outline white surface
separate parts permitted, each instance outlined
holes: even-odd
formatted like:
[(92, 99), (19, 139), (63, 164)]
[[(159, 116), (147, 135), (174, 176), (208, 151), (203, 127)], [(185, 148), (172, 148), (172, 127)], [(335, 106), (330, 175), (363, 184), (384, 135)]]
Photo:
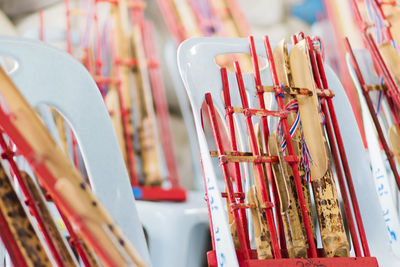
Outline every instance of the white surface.
[(237, 2), (249, 23), (253, 26), (271, 26), (278, 23), (282, 22), (285, 18), (286, 9), (288, 9), (288, 1), (284, 0), (277, 1), (275, 0), (237, 0)]
[(173, 83), (176, 94), (178, 100), (179, 108), (180, 108), (185, 125), (189, 141), (192, 158), (192, 169), (194, 181), (194, 189), (204, 192), (204, 185), (201, 166), (200, 158), (200, 153), (198, 143), (196, 137), (195, 125), (193, 120), (193, 116), (191, 115), (189, 102), (186, 94), (184, 86), (180, 77), (176, 59), (176, 51), (177, 47), (176, 43), (172, 39), (165, 45), (165, 61), (168, 65), (168, 69), (170, 73)]
[(199, 267), (203, 266), (206, 256), (206, 251), (208, 247), (209, 237), (209, 228), (207, 207), (203, 192), (187, 191), (187, 201), (178, 203), (168, 202), (137, 201), (137, 206), (140, 218), (147, 232), (149, 248), (152, 262), (154, 267)]
[(13, 24), (12, 23), (3, 11), (4, 10), (0, 10), (0, 34), (3, 35), (13, 36), (17, 35), (17, 32)]
[(19, 68), (10, 75), (12, 79), (28, 101), (33, 107), (43, 103), (53, 107), (59, 111), (71, 125), (74, 131), (84, 159), (93, 191), (114, 218), (125, 234), (133, 243), (146, 262), (150, 264), (150, 259), (143, 233), (136, 209), (135, 202), (126, 169), (108, 113), (96, 85), (90, 75), (80, 63), (66, 53), (40, 42), (18, 38), (0, 37), (0, 55), (10, 57), (19, 62)]

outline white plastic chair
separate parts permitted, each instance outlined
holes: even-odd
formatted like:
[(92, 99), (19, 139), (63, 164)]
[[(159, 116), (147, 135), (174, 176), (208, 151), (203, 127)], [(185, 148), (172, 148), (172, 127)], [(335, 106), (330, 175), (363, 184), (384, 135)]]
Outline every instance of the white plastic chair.
[(40, 42), (20, 38), (0, 37), (0, 55), (13, 59), (17, 62), (17, 68), (9, 75), (30, 104), (34, 107), (43, 104), (53, 107), (66, 119), (71, 126), (77, 139), (85, 164), (93, 191), (111, 214), (126, 235), (133, 243), (147, 263), (151, 265), (149, 255), (141, 224), (136, 209), (135, 201), (130, 184), (129, 179), (110, 118), (101, 96), (91, 76), (81, 64), (68, 54), (64, 52)]
[[(136, 201), (139, 219), (146, 231), (148, 239), (148, 247), (150, 251), (151, 262), (155, 267), (159, 266), (184, 267), (189, 265), (194, 267), (198, 266), (202, 266), (202, 260), (209, 245), (209, 237), (208, 218), (206, 204), (201, 193), (193, 192), (187, 192), (187, 201), (180, 203), (164, 202)], [(51, 42), (63, 40), (62, 31), (48, 29), (47, 40)], [(26, 35), (35, 38), (39, 37), (38, 31), (27, 32)], [(86, 131), (93, 134), (95, 132), (90, 124), (86, 124)], [(46, 108), (42, 111), (46, 114)], [(108, 197), (114, 197), (108, 193)], [(131, 186), (126, 185), (126, 189)], [(122, 159), (120, 154), (118, 158)], [(104, 163), (103, 168), (107, 166)], [(83, 96), (78, 96), (83, 99)]]
[(200, 153), (198, 145), (196, 138), (196, 133), (194, 121), (190, 111), (189, 101), (185, 92), (185, 89), (180, 76), (176, 57), (177, 45), (174, 40), (170, 40), (165, 47), (165, 61), (168, 66), (168, 70), (172, 80), (174, 89), (178, 100), (179, 108), (180, 108), (185, 125), (189, 141), (192, 158), (192, 168), (194, 177), (194, 188), (195, 190), (204, 192), (204, 186), (201, 165), (199, 157)]
[(203, 193), (199, 192), (187, 191), (187, 200), (184, 202), (163, 202), (137, 201), (137, 206), (140, 218), (146, 230), (152, 262), (154, 266), (176, 267), (195, 266), (199, 267), (203, 266), (209, 242), (209, 230), (208, 215)]
[[(137, 205), (138, 213), (146, 231), (151, 259), (154, 266), (171, 267), (200, 267), (204, 265), (206, 252), (210, 245), (209, 236), (210, 237), (207, 207), (204, 198), (204, 189), (197, 191), (187, 191), (187, 200), (184, 202), (157, 202), (138, 200)], [(200, 164), (195, 165), (193, 171), (193, 177), (196, 185), (200, 184), (198, 177), (201, 176)], [(177, 70), (176, 61), (176, 47), (173, 51), (174, 57), (170, 57), (171, 63), (168, 59), (169, 67)], [(176, 94), (180, 100), (181, 108), (185, 100), (183, 85), (177, 84), (183, 90)], [(191, 114), (185, 111), (187, 107), (182, 111), (186, 123), (191, 121)], [(194, 153), (197, 144), (191, 142), (192, 155), (199, 161), (198, 154)], [(190, 125), (188, 131), (190, 136)]]
[[(205, 93), (209, 92), (213, 95), (214, 105), (221, 115), (224, 108), (221, 95), (222, 87), (219, 68), (214, 61), (214, 57), (221, 54), (238, 53), (249, 54), (248, 39), (214, 38), (192, 38), (182, 43), (178, 50), (178, 66), (187, 91), (193, 112), (202, 161), (206, 179), (207, 196), (214, 199), (214, 207), (211, 211), (214, 235), (220, 241), (216, 241), (216, 250), (219, 266), (238, 266), (237, 260), (224, 208), (225, 204), (221, 197), (220, 189), (217, 185), (217, 177), (209, 154), (210, 146), (202, 127), (200, 112)], [(385, 227), (379, 206), (378, 199), (374, 189), (373, 177), (368, 166), (369, 162), (353, 117), (351, 108), (342, 85), (330, 67), (325, 64), (326, 72), (329, 85), (336, 95), (333, 99), (335, 105), (341, 131), (349, 162), (369, 244), (371, 255), (380, 255), (381, 250), (388, 249), (374, 242), (386, 238), (374, 228)], [(234, 106), (241, 106), (240, 99), (234, 73), (228, 73), (232, 104)], [(243, 74), (245, 86), (250, 99), (255, 100), (255, 89), (253, 74)], [(262, 84), (272, 84), (268, 68), (261, 69)], [(257, 40), (255, 44), (259, 56), (266, 59), (265, 50), (262, 40)], [(243, 145), (247, 144), (247, 136), (242, 136), (239, 140)], [(238, 133), (242, 132), (243, 127), (239, 125)], [(249, 147), (243, 146), (244, 151)], [(384, 260), (379, 258), (380, 262)]]
[[(346, 58), (347, 67), (357, 90), (361, 105), (362, 114), (368, 147), (371, 165), (374, 175), (372, 178), (377, 182), (371, 190), (377, 190), (383, 183), (385, 188), (391, 188), (393, 192), (387, 192), (387, 194), (382, 194), (381, 199), (381, 204), (377, 212), (380, 217), (386, 219), (388, 224), (378, 227), (373, 228), (377, 235), (375, 240), (370, 240), (380, 249), (376, 251), (375, 257), (377, 256), (382, 266), (395, 266), (400, 265), (400, 258), (398, 252), (400, 244), (399, 236), (397, 240), (389, 240), (388, 227), (398, 236), (400, 234), (399, 230), (400, 226), (398, 209), (395, 196), (398, 195), (397, 186), (391, 171), (386, 161), (386, 157), (380, 147), (379, 141), (375, 131), (375, 127), (368, 110), (367, 105), (361, 90), (361, 86), (351, 62), (349, 55)], [(367, 50), (355, 50), (354, 53), (365, 81), (367, 85), (380, 83), (380, 79), (373, 70), (373, 64), (371, 56)], [(384, 211), (390, 209), (391, 213), (384, 215)], [(397, 254), (393, 251), (396, 250)]]
[[(195, 180), (195, 191), (187, 191), (187, 198), (185, 202), (164, 202), (138, 201), (137, 204), (140, 219), (145, 227), (148, 238), (148, 242), (153, 265), (163, 267), (199, 267), (204, 266), (206, 253), (210, 245), (209, 237), (210, 235), (208, 215), (206, 204), (204, 197), (204, 190), (197, 187), (200, 183), (198, 178), (201, 177), (201, 167), (194, 161), (193, 168), (193, 177)], [(187, 106), (188, 102), (184, 93), (182, 82), (179, 77), (173, 77), (175, 89), (185, 122), (189, 137), (190, 143), (190, 147), (194, 160), (199, 162), (197, 145), (192, 141), (191, 132), (194, 136), (195, 133), (193, 128), (194, 124)], [(167, 48), (167, 61), (169, 70), (176, 70), (176, 75), (179, 76), (176, 63), (176, 48), (174, 43)]]

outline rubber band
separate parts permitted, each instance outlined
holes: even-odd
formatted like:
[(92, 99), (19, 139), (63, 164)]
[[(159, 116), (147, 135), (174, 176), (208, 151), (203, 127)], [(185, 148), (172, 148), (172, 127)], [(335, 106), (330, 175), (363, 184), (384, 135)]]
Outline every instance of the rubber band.
[(301, 165), (302, 165), (305, 172), (304, 181), (309, 182), (311, 182), (311, 170), (310, 163), (311, 165), (313, 161), (306, 142), (305, 141), (302, 129), (302, 126), (300, 129), (302, 137), (302, 154)]
[[(289, 130), (292, 139), (299, 128), (300, 128), (302, 139), (302, 155), (300, 163), (304, 169), (305, 172), (304, 181), (311, 182), (310, 170), (311, 172), (310, 164), (312, 163), (312, 159), (307, 145), (304, 139), (301, 123), (300, 117), (300, 113), (298, 108), (298, 104), (297, 100), (293, 100), (285, 105), (284, 110), (291, 112), (296, 112), (296, 117)], [(279, 135), (280, 135), (282, 140), (280, 146), (281, 144), (283, 154), (286, 150), (287, 146), (286, 138), (284, 136), (282, 126), (280, 121), (277, 127)]]

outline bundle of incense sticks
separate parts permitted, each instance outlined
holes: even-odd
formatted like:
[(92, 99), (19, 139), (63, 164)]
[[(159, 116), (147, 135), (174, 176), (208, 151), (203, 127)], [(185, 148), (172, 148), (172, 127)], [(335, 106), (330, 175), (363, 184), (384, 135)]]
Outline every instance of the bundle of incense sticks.
[[(351, 0), (355, 20), (358, 26), (368, 53), (357, 57), (351, 47), (349, 40), (345, 38), (345, 43), (352, 67), (355, 73), (357, 82), (360, 86), (358, 92), (362, 103), (365, 110), (363, 116), (372, 168), (375, 175), (375, 183), (392, 248), (396, 255), (400, 255), (400, 244), (394, 236), (400, 233), (400, 224), (397, 210), (394, 205), (395, 198), (392, 194), (390, 189), (392, 182), (389, 176), (393, 176), (398, 189), (400, 189), (400, 177), (398, 171), (400, 164), (400, 58), (398, 47), (400, 40), (399, 35), (400, 9), (395, 1), (380, 1), (372, 0), (358, 1)], [(366, 84), (372, 77), (366, 77), (366, 69), (371, 76), (377, 76), (378, 84)], [(390, 166), (390, 171), (384, 167), (385, 163), (382, 155), (382, 148)], [(370, 65), (368, 59), (372, 59)], [(369, 54), (370, 58), (365, 58)]]
[[(77, 266), (80, 258), (85, 266), (125, 266), (129, 265), (146, 266), (136, 250), (125, 237), (112, 218), (91, 191), (82, 177), (56, 143), (42, 122), (4, 71), (0, 68), (0, 77), (2, 105), (0, 112), (0, 124), (2, 131), (0, 135), (0, 145), (3, 152), (3, 158), (8, 161), (10, 173), (6, 173), (2, 164), (0, 165), (1, 193), (0, 209), (1, 237), (15, 266)], [(47, 207), (43, 193), (34, 180), (26, 173), (20, 171), (14, 159), (16, 154), (23, 156), (27, 161), (38, 179), (39, 183), (47, 193), (59, 210), (70, 236), (70, 246), (60, 233)], [(44, 242), (39, 236), (25, 212), (23, 205), (27, 205), (31, 214), (35, 219), (44, 238)], [(25, 204), (20, 200), (14, 189), (17, 185), (12, 182), (10, 174), (16, 177), (16, 182), (21, 189), (25, 199)], [(73, 254), (71, 247), (76, 250), (78, 257)], [(48, 247), (49, 255), (43, 247)], [(17, 151), (12, 150), (16, 146)]]
[[(227, 132), (225, 132), (213, 103), (213, 97), (209, 92), (205, 96), (206, 109), (217, 151), (210, 151), (210, 156), (218, 158), (225, 183), (226, 192), (221, 195), (227, 199), (228, 216), (231, 230), (240, 266), (260, 266), (261, 262), (267, 266), (276, 264), (271, 259), (277, 260), (283, 258), (349, 257), (350, 247), (345, 230), (344, 218), (346, 218), (354, 252), (356, 257), (370, 257), (368, 245), (345, 151), (332, 99), (335, 94), (329, 87), (324, 68), (319, 38), (312, 38), (300, 34), (292, 37), (293, 47), (289, 54), (285, 39), (272, 50), (267, 36), (264, 41), (273, 86), (262, 84), (258, 60), (253, 37), (249, 37), (249, 48), (252, 60), (255, 84), (245, 86), (239, 62), (233, 63), (242, 107), (232, 106), (230, 86), (226, 69), (221, 67), (221, 75)], [(251, 151), (240, 151), (237, 139), (238, 130), (236, 126), (241, 119), (245, 123)], [(212, 231), (214, 251), (208, 255), (209, 266), (216, 266), (223, 259), (215, 253), (216, 244), (222, 237), (215, 237)], [(265, 106), (264, 96), (273, 93), (278, 110), (271, 110)], [(258, 107), (249, 107), (248, 90), (253, 90), (258, 100)], [(311, 219), (313, 206), (315, 206), (319, 227), (318, 233)], [(335, 173), (344, 207), (344, 214), (340, 207), (337, 187), (334, 177)], [(243, 169), (245, 164), (251, 165), (253, 170), (251, 177), (243, 177), (247, 173)], [(247, 194), (242, 183), (244, 179), (251, 182)], [(316, 249), (316, 240), (319, 235), (322, 242), (322, 249)], [(248, 223), (253, 223), (254, 237), (248, 231)], [(250, 240), (255, 240), (256, 250), (251, 249)], [(245, 209), (250, 209), (251, 219), (246, 216)], [(208, 200), (210, 211), (213, 207), (212, 201)], [(334, 260), (327, 259), (326, 263), (334, 264)], [(377, 266), (376, 261), (370, 261), (371, 266)], [(330, 162), (334, 164), (334, 173)], [(298, 264), (293, 261), (286, 264)], [(213, 228), (217, 227), (212, 220)]]
[[(154, 40), (154, 30), (151, 22), (146, 20), (143, 16), (144, 2), (139, 0), (133, 1), (120, 0), (116, 1), (89, 1), (84, 9), (79, 0), (72, 4), (69, 0), (65, 0), (66, 14), (66, 34), (65, 38), (67, 51), (77, 57), (93, 76), (108, 108), (131, 179), (133, 187), (160, 188), (169, 188), (175, 192), (172, 200), (185, 200), (185, 193), (180, 187), (178, 170), (174, 148), (167, 103)], [(83, 17), (84, 30), (77, 30), (72, 27), (74, 21), (82, 21)], [(80, 33), (80, 42), (74, 43), (72, 35)], [(41, 29), (48, 27), (44, 18)], [(149, 198), (158, 197), (153, 194)], [(60, 126), (60, 131), (65, 132)]]

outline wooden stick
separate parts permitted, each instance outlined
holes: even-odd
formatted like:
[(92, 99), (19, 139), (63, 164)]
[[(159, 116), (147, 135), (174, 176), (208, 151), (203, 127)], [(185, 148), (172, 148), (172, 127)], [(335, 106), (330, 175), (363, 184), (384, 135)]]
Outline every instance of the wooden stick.
[(154, 25), (149, 21), (144, 21), (142, 31), (146, 34), (143, 34), (143, 47), (144, 45), (147, 60), (151, 85), (153, 99), (157, 115), (157, 120), (159, 128), (161, 143), (164, 157), (168, 170), (169, 177), (172, 187), (180, 187), (178, 164), (175, 151), (173, 133), (172, 134), (171, 122), (168, 107), (167, 99), (160, 66), (154, 39)]
[[(276, 63), (276, 70), (278, 79), (283, 86), (289, 86), (291, 89), (294, 86), (292, 76), (292, 72), (290, 67), (290, 63), (289, 56), (285, 40), (283, 40), (273, 49), (273, 56)], [(300, 176), (302, 183), (302, 189), (304, 196), (306, 204), (308, 214), (309, 218), (312, 218), (311, 207), (311, 197), (309, 187), (307, 182), (304, 182), (305, 174), (304, 166), (302, 164), (298, 164), (299, 172), (302, 173)], [(298, 129), (294, 135), (292, 141), (295, 155), (301, 160), (302, 157), (303, 138), (301, 132), (301, 128)], [(296, 206), (298, 211), (300, 211), (300, 203), (296, 193), (294, 179), (290, 179), (290, 185), (293, 190), (293, 195), (295, 196), (295, 200)], [(288, 124), (292, 125), (296, 119), (296, 113), (288, 113)], [(286, 106), (290, 101), (294, 100), (296, 95), (291, 95), (283, 97), (283, 102)], [(312, 229), (314, 240), (316, 240), (316, 236), (314, 224), (312, 220), (310, 220), (310, 224)], [(293, 177), (293, 172), (290, 167), (288, 170), (289, 177)], [(302, 228), (305, 234), (305, 229), (303, 219), (301, 221)], [(312, 94), (306, 94), (311, 96), (313, 93), (310, 89), (305, 89)], [(320, 89), (322, 93), (323, 90)]]
[(276, 131), (270, 135), (268, 147), (269, 147), (271, 155), (276, 155), (279, 159), (279, 164), (273, 164), (274, 177), (278, 186), (279, 192), (281, 211), (281, 215), (283, 220), (288, 253), (290, 258), (295, 258), (299, 257), (303, 258), (307, 257), (307, 249), (306, 245), (307, 241), (303, 228), (304, 228), (301, 221), (302, 219), (296, 206), (296, 201), (293, 189), (291, 183), (292, 178), (288, 174), (291, 169), (284, 160), (282, 150), (280, 146), (280, 142)]
[(397, 163), (397, 166), (400, 166), (400, 132), (397, 126), (398, 125), (392, 125), (389, 129), (388, 133), (388, 137), (391, 148), (394, 155), (394, 157)]
[[(299, 95), (295, 97), (298, 101), (304, 137), (311, 155), (311, 174), (312, 184), (321, 233), (322, 244), (324, 248), (325, 256), (330, 257), (339, 256), (348, 257), (349, 253), (349, 246), (345, 232), (344, 225), (340, 209), (336, 187), (329, 162), (327, 144), (321, 128), (322, 121), (318, 106), (318, 100), (316, 95), (310, 96), (303, 96)], [(309, 61), (308, 50), (304, 39), (295, 45), (290, 54), (290, 64), (295, 86), (307, 88), (314, 90), (315, 86), (312, 72)]]
[(40, 120), (5, 72), (1, 68), (0, 73), (0, 92), (7, 106), (7, 110), (0, 110), (0, 125), (16, 145), (20, 152), (28, 161), (41, 183), (51, 196), (54, 202), (76, 227), (78, 233), (94, 250), (96, 254), (106, 266), (122, 266), (134, 263), (139, 266), (146, 265), (132, 245), (124, 237), (121, 231), (115, 224), (112, 218), (88, 187), (79, 173), (71, 164), (51, 136), (44, 124)]
[[(266, 107), (266, 97), (264, 93), (261, 89), (262, 85), (260, 76), (258, 60), (255, 47), (253, 36), (249, 36), (249, 42), (250, 56), (252, 64), (257, 95), (258, 103), (260, 109), (268, 111), (270, 113)], [(263, 166), (269, 183), (271, 184), (273, 198), (275, 203), (280, 203), (279, 195), (276, 183), (274, 178), (271, 164), (268, 163)], [(275, 209), (277, 224), (277, 228), (279, 235), (279, 239), (282, 250), (286, 250), (286, 246), (283, 221), (280, 215), (281, 213), (280, 206), (275, 204)], [(270, 131), (267, 119), (265, 115), (261, 116), (262, 134), (262, 141), (264, 142), (266, 151), (268, 154), (268, 140)], [(278, 111), (278, 113), (285, 112), (283, 111)]]
[[(234, 217), (231, 212), (228, 212), (228, 222), (230, 229), (231, 233), (235, 248), (236, 249), (240, 250), (241, 247), (238, 235), (238, 231), (237, 231), (235, 222)], [(228, 197), (226, 197), (226, 204), (228, 211), (231, 208)], [(239, 213), (241, 211), (244, 211), (244, 209), (239, 209)], [(227, 191), (226, 188), (225, 191)], [(245, 228), (244, 230), (246, 230)]]
[[(264, 169), (262, 164), (258, 162), (255, 162), (254, 167), (256, 171), (255, 178), (255, 183), (256, 187), (260, 191), (262, 203), (270, 203), (270, 198), (267, 189), (266, 185)], [(266, 219), (268, 224), (268, 229), (270, 233), (273, 253), (274, 258), (282, 258), (281, 253), (279, 249), (277, 232), (275, 228), (275, 223), (273, 217), (272, 210), (269, 208), (265, 208)], [(247, 131), (250, 139), (250, 145), (252, 152), (255, 156), (259, 156), (261, 152), (260, 152), (255, 133), (251, 114), (245, 114), (245, 119)], [(243, 79), (240, 67), (238, 62), (236, 61), (234, 65), (236, 74), (236, 78), (238, 85), (242, 106), (245, 110), (249, 108), (249, 104), (245, 90), (244, 85)], [(263, 126), (263, 132), (268, 135), (268, 127)], [(272, 177), (270, 179), (272, 182)]]
[(50, 261), (38, 236), (35, 232), (33, 227), (11, 183), (10, 179), (6, 174), (2, 165), (0, 163), (0, 219), (1, 225), (0, 232), (2, 233), (1, 237), (15, 267), (16, 266), (53, 266)]
[(194, 37), (199, 37), (204, 35), (201, 31), (200, 27), (195, 19), (195, 14), (191, 6), (189, 5), (187, 0), (168, 0), (173, 3), (172, 4), (177, 13), (179, 20), (180, 24), (182, 25), (185, 30), (187, 36)]
[(109, 84), (107, 93), (104, 100), (109, 112), (113, 126), (117, 136), (118, 143), (120, 147), (121, 152), (126, 163), (127, 163), (127, 152), (124, 135), (124, 126), (122, 122), (122, 118), (120, 102), (120, 96), (116, 85), (112, 84)]
[(392, 75), (397, 85), (397, 89), (400, 94), (400, 55), (399, 53), (391, 43), (386, 42), (381, 44), (378, 47), (383, 59), (386, 64), (388, 69)]
[(142, 32), (141, 25), (135, 24), (133, 27), (132, 37), (131, 42), (134, 48), (134, 54), (138, 64), (138, 68), (134, 69), (136, 85), (136, 102), (139, 108), (139, 132), (141, 152), (141, 156), (143, 164), (143, 170), (145, 179), (144, 183), (147, 185), (161, 185), (163, 180), (161, 176), (160, 164), (159, 160), (162, 156), (159, 151), (161, 147), (157, 124), (157, 119), (155, 113), (149, 77), (147, 61), (143, 45)]
[(382, 145), (393, 174), (397, 185), (398, 189), (400, 189), (400, 176), (397, 169), (395, 162), (393, 158), (393, 155), (390, 149), (377, 116), (371, 99), (367, 90), (367, 86), (363, 77), (357, 61), (354, 54), (350, 44), (346, 37), (345, 42), (346, 50), (348, 51), (354, 69), (361, 86), (364, 97), (370, 114), (373, 121), (380, 141)]
[(0, 134), (0, 146), (3, 151), (2, 157), (7, 160), (9, 165), (12, 172), (19, 184), (20, 188), (26, 199), (26, 203), (30, 210), (30, 211), (35, 218), (39, 227), (40, 227), (43, 234), (44, 238), (53, 257), (58, 266), (64, 266), (64, 261), (63, 261), (61, 253), (56, 245), (48, 228), (48, 226), (43, 216), (40, 211), (38, 204), (35, 200), (32, 192), (28, 186), (25, 182), (19, 169), (14, 159), (15, 153), (10, 148), (7, 144), (2, 134)]
[[(316, 247), (314, 242), (311, 224), (307, 209), (307, 206), (303, 191), (303, 185), (300, 178), (300, 175), (297, 164), (298, 163), (298, 159), (295, 153), (288, 123), (286, 117), (282, 117), (280, 121), (282, 128), (284, 136), (286, 140), (288, 156), (286, 157), (291, 157), (293, 161), (287, 161), (292, 169), (296, 192), (299, 200), (300, 208), (302, 214), (304, 225), (309, 247), (310, 252), (310, 256), (313, 258), (317, 257)], [(270, 71), (274, 87), (275, 87), (275, 98), (278, 105), (278, 110), (285, 110), (285, 108), (282, 97), (282, 93), (277, 74), (274, 60), (273, 55), (268, 36), (265, 36), (264, 43), (265, 49), (270, 67)]]
[(30, 201), (36, 201), (41, 214), (43, 218), (46, 223), (48, 231), (50, 232), (51, 236), (57, 247), (63, 261), (67, 266), (76, 266), (77, 264), (70, 248), (66, 246), (65, 241), (58, 229), (48, 209), (44, 199), (40, 190), (30, 176), (25, 172), (21, 172), (22, 179), (23, 179), (30, 190), (34, 199)]
[[(353, 208), (356, 223), (361, 243), (365, 257), (369, 257), (370, 253), (361, 215), (351, 173), (340, 130), (332, 99), (330, 98), (322, 98), (321, 105), (326, 117), (326, 124), (325, 124), (329, 140), (336, 171), (342, 197), (345, 207), (345, 214), (349, 225), (348, 226), (352, 237), (352, 241), (356, 255), (361, 253), (357, 247), (358, 241), (356, 232), (353, 228), (353, 223), (354, 221), (352, 217), (350, 205), (347, 200), (347, 192), (342, 177), (339, 173), (340, 168), (338, 163), (339, 159), (335, 147), (336, 149), (335, 141), (330, 137), (330, 122), (332, 122), (332, 127), (336, 138), (336, 142), (339, 152), (346, 180), (348, 190)], [(321, 77), (321, 84), (323, 88), (329, 88), (327, 77), (326, 77), (324, 65), (320, 49), (317, 46), (317, 49), (312, 49), (316, 59), (316, 63), (313, 68), (318, 70), (319, 76)], [(329, 112), (328, 116), (325, 100), (327, 104)], [(312, 46), (311, 40), (309, 39), (310, 44), (309, 50)]]
[(250, 208), (250, 211), (254, 228), (254, 234), (255, 240), (258, 259), (268, 259), (272, 258), (272, 252), (270, 242), (270, 234), (268, 228), (267, 219), (266, 221), (265, 213), (261, 205), (262, 201), (261, 200), (261, 195), (257, 189), (256, 185), (252, 185), (247, 194), (249, 204), (255, 204), (255, 208)]
[[(272, 258), (271, 245), (269, 244), (271, 240), (265, 213), (262, 209), (266, 205), (262, 201), (261, 192), (261, 188), (257, 188), (257, 183), (256, 183), (254, 190), (250, 190), (253, 188), (250, 188), (249, 193), (251, 193), (254, 198), (256, 198), (255, 205), (256, 203), (256, 209), (258, 213), (259, 221), (260, 228), (262, 229), (261, 236), (261, 240), (264, 242), (268, 241), (268, 247), (263, 246), (265, 251), (260, 254), (264, 254), (264, 258)], [(261, 154), (264, 154), (264, 150), (262, 140), (262, 135), (261, 130), (260, 123), (256, 123), (254, 126), (254, 130), (256, 137), (257, 144), (259, 148)], [(275, 203), (276, 201), (275, 207), (279, 207), (276, 210), (276, 221), (280, 216), (281, 210), (281, 206), (276, 202), (281, 202), (279, 197), (274, 198)], [(256, 169), (254, 162), (252, 165), (253, 167), (254, 180), (258, 179), (257, 177), (258, 173)], [(268, 177), (267, 170), (267, 165), (264, 163), (263, 168), (264, 177)], [(281, 241), (281, 246), (286, 250), (286, 243), (284, 239), (282, 243)], [(280, 194), (276, 188), (275, 194), (278, 196)], [(283, 231), (283, 222), (284, 221), (280, 220), (282, 229)], [(268, 189), (268, 178), (266, 184)], [(276, 186), (274, 182), (272, 186)], [(249, 143), (251, 143), (250, 138), (249, 139)], [(255, 236), (257, 241), (257, 234), (256, 236)], [(272, 172), (272, 167), (270, 171)]]
[[(116, 4), (111, 6), (111, 15), (114, 19), (115, 25), (115, 51), (113, 56), (115, 57), (114, 62), (117, 68), (113, 70), (117, 73), (112, 74), (120, 79), (119, 88), (119, 103), (121, 110), (121, 114), (124, 136), (126, 155), (126, 161), (132, 184), (137, 185), (138, 183), (135, 164), (135, 155), (133, 145), (133, 137), (134, 131), (132, 121), (132, 107), (133, 109), (131, 90), (133, 82), (133, 76), (130, 65), (124, 62), (132, 59), (132, 55), (130, 38), (130, 34), (127, 5), (126, 0), (121, 0)], [(120, 59), (126, 60), (121, 62)]]
[(389, 6), (386, 8), (387, 12), (385, 12), (387, 20), (390, 22), (391, 26), (391, 33), (394, 41), (399, 45), (400, 45), (400, 10), (399, 6)]
[[(221, 68), (220, 72), (221, 72), (222, 87), (223, 89), (224, 102), (226, 113), (225, 117), (229, 133), (230, 145), (232, 150), (235, 155), (239, 155), (238, 146), (236, 138), (235, 124), (234, 123), (233, 113), (228, 111), (232, 105), (231, 101), (227, 71), (225, 68)], [(239, 161), (234, 163), (234, 178), (236, 186), (236, 191), (239, 193), (243, 193), (242, 181), (239, 162), (244, 157), (240, 157)], [(244, 209), (239, 209), (239, 218), (244, 229), (247, 245), (246, 243), (247, 248), (250, 248), (250, 243), (248, 229), (248, 225), (247, 221), (246, 212)], [(241, 197), (243, 198), (239, 198), (239, 203), (243, 205), (245, 197)], [(232, 162), (236, 161), (232, 157)], [(244, 152), (241, 156), (245, 156)], [(230, 155), (224, 154), (229, 157)]]
[(177, 43), (181, 43), (183, 41), (187, 38), (188, 34), (183, 26), (180, 18), (176, 8), (174, 4), (171, 0), (157, 0), (160, 10), (164, 18), (166, 24), (169, 30), (175, 38), (177, 42)]
[[(219, 157), (223, 155), (223, 145), (221, 135), (218, 124), (217, 119), (216, 112), (214, 107), (212, 98), (210, 93), (207, 93), (205, 96), (209, 118), (210, 120), (214, 138)], [(246, 239), (246, 235), (244, 227), (240, 219), (240, 213), (238, 209), (235, 209), (230, 206), (228, 212), (232, 213), (234, 219), (235, 227), (240, 245), (240, 249), (242, 252), (245, 259), (251, 259), (250, 251), (247, 246), (248, 242)], [(238, 203), (237, 202), (234, 196), (234, 192), (227, 164), (228, 163), (220, 160), (220, 164), (223, 175), (225, 181), (227, 196), (230, 205), (234, 205)]]
[[(263, 154), (259, 156), (253, 156), (253, 154), (249, 152), (230, 152), (224, 151), (225, 155), (222, 156), (221, 159), (224, 160), (231, 162), (261, 162), (265, 163), (278, 162), (278, 158), (275, 156), (271, 156), (264, 154)], [(219, 157), (217, 151), (210, 151), (210, 156), (213, 157)]]

